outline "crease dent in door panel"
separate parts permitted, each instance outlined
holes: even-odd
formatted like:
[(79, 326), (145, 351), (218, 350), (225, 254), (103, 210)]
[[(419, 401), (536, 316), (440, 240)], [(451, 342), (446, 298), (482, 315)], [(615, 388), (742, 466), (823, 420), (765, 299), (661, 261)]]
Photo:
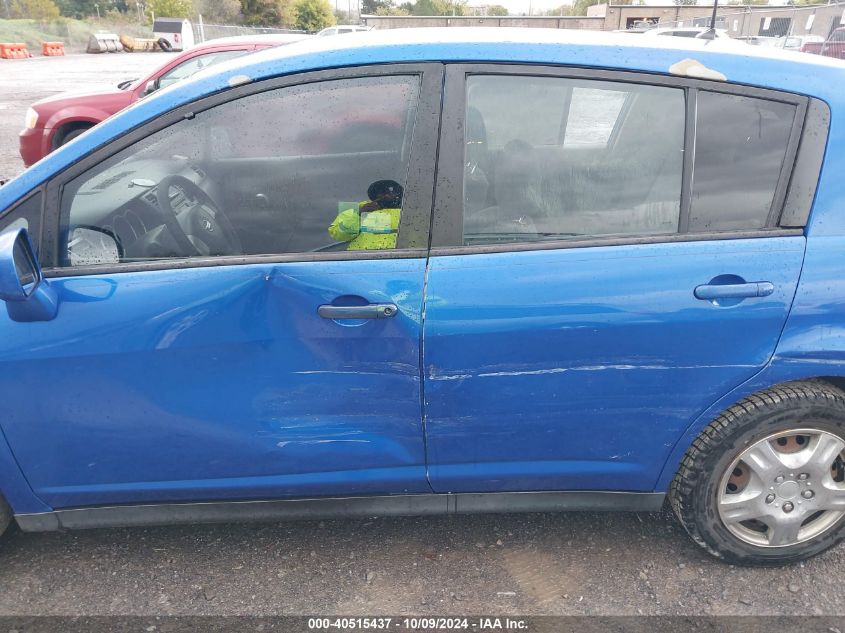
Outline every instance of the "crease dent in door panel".
[[(560, 367), (532, 370), (515, 370), (496, 372), (441, 374), (436, 373), (436, 368), (432, 367), (427, 379), (434, 381), (462, 380), (474, 378), (531, 376), (572, 372), (603, 371), (618, 370), (622, 371), (637, 370), (715, 369), (723, 368), (727, 365), (692, 365), (684, 366), (623, 364), (625, 365), (600, 365)], [(744, 365), (730, 365), (730, 367), (747, 368), (758, 367), (754, 365)]]

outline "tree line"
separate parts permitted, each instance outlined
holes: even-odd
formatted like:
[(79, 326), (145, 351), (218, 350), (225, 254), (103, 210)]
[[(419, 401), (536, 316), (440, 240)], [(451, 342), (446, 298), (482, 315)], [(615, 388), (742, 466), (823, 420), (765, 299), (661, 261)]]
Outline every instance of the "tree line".
[(207, 23), (238, 24), (283, 28), (292, 28), (312, 32), (335, 24), (336, 19), (328, 0), (0, 0), (0, 18), (15, 19), (32, 19), (45, 22), (62, 18), (88, 19), (95, 17), (151, 22), (152, 16), (196, 18), (200, 14)]
[[(313, 32), (334, 24), (338, 18), (348, 22), (352, 16), (342, 11), (334, 12), (329, 0), (0, 0), (0, 18), (25, 18), (47, 21), (55, 20), (62, 16), (83, 19), (97, 16), (129, 19), (138, 18), (149, 21), (151, 15), (167, 17), (195, 17), (201, 14), (206, 22), (214, 23), (291, 28)], [(478, 9), (470, 9), (466, 0), (352, 0), (360, 3), (360, 13), (372, 15), (444, 16), (462, 16), (479, 13)], [(572, 4), (563, 4), (557, 8), (536, 12), (536, 15), (582, 16), (587, 14), (588, 7), (608, 0), (572, 0)], [(483, 7), (483, 14), (495, 16), (508, 16), (508, 9), (498, 3)], [(721, 4), (765, 4), (768, 0), (722, 0)], [(790, 0), (789, 5), (822, 4), (829, 0)], [(642, 4), (645, 0), (609, 0), (611, 4)], [(677, 5), (696, 4), (696, 0), (671, 0)]]

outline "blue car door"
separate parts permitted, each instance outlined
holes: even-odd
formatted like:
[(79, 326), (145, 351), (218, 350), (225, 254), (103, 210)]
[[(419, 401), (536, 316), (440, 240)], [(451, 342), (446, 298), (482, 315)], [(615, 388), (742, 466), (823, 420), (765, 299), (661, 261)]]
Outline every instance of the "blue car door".
[(444, 120), (424, 323), (425, 415), (431, 483), (435, 491), (652, 490), (668, 455), (685, 428), (708, 406), (761, 369), (773, 352), (793, 299), (805, 248), (802, 231), (777, 226), (805, 108), (801, 97), (727, 86), (598, 71), (454, 65), (447, 73)]
[[(14, 321), (0, 314), (2, 429), (35, 494), (52, 507), (208, 499), (243, 499), (427, 492), (420, 400), (420, 326), (442, 70), (435, 64), (332, 71), (259, 83), (191, 105), (114, 142), (49, 183), (41, 248), (49, 281), (59, 299), (58, 316), (47, 322)], [(379, 235), (379, 243), (358, 240), (380, 214), (402, 219)], [(327, 231), (342, 211), (352, 211), (343, 217), (347, 232), (338, 239)]]

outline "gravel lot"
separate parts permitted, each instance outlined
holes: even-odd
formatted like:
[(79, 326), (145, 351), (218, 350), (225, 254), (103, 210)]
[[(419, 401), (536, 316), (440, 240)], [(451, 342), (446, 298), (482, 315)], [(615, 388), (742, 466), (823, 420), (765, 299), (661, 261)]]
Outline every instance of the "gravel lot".
[(688, 539), (669, 514), (614, 514), (572, 513), (410, 518), (104, 530), (35, 534), (12, 531), (0, 543), (0, 614), (100, 615), (337, 614), (474, 614), (635, 615), (639, 614), (720, 615), (843, 615), (841, 580), (845, 546), (801, 565), (775, 570), (733, 567), (713, 560)]
[[(844, 615), (845, 611), (840, 578), (845, 560), (845, 546), (802, 565), (775, 570), (736, 568), (713, 560), (689, 540), (668, 512), (657, 514), (488, 515), (471, 517), (413, 518), (103, 530), (66, 533), (26, 534), (13, 528), (0, 542), (0, 615), (221, 614), (519, 614)], [(30, 102), (63, 90), (86, 90), (140, 75), (165, 61), (165, 54), (134, 55), (122, 54), (0, 61), (0, 178), (9, 177), (23, 169), (17, 151), (17, 135)]]
[(63, 57), (35, 57), (23, 60), (0, 60), (0, 180), (10, 178), (23, 171), (23, 164), (18, 152), (18, 134), (23, 127), (26, 110), (31, 103), (64, 91), (83, 92), (113, 86), (125, 79), (140, 78), (164, 63), (173, 54), (163, 53), (132, 54), (70, 55)]

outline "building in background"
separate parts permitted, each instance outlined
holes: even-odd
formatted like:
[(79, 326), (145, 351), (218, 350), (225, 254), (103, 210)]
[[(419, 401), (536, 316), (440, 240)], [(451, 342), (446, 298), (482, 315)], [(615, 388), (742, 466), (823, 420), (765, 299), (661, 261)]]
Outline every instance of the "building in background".
[[(492, 16), (482, 15), (460, 16), (386, 16), (362, 15), (362, 22), (369, 27), (381, 29), (416, 27), (441, 27), (464, 26), (493, 27), (526, 27), (609, 31), (624, 30), (642, 30), (650, 26), (709, 26), (713, 5), (626, 5), (601, 4), (588, 7), (586, 16)], [(787, 35), (816, 35), (826, 38), (839, 26), (845, 25), (845, 2), (839, 4), (800, 6), (738, 5), (719, 6), (716, 26), (726, 30), (731, 37), (777, 37)]]

